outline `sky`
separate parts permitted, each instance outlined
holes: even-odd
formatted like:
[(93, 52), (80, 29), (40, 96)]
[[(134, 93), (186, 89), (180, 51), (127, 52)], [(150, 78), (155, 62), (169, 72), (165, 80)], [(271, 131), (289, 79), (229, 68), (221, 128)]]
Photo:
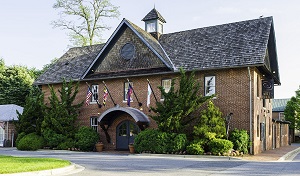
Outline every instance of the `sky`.
[[(105, 23), (111, 27), (111, 30), (103, 32), (104, 43), (110, 37), (123, 18), (125, 18), (144, 29), (144, 23), (140, 20), (155, 7), (165, 19), (167, 23), (164, 26), (164, 33), (168, 33), (204, 27), (259, 18), (262, 14), (264, 17), (273, 16), (274, 23), (279, 70), (281, 86), (275, 86), (275, 98), (289, 98), (295, 95), (295, 91), (299, 88), (300, 82), (300, 61), (299, 57), (300, 43), (300, 0), (210, 0), (115, 0), (111, 0), (112, 4), (119, 6), (120, 17), (112, 19), (105, 19)], [(61, 57), (68, 49), (71, 45), (67, 35), (67, 31), (52, 27), (51, 22), (59, 18), (58, 11), (52, 7), (55, 1), (43, 0), (12, 1), (8, 0), (0, 2), (0, 58), (4, 59), (6, 65), (23, 65), (30, 68), (34, 67), (40, 70), (45, 64), (49, 64), (52, 59)]]

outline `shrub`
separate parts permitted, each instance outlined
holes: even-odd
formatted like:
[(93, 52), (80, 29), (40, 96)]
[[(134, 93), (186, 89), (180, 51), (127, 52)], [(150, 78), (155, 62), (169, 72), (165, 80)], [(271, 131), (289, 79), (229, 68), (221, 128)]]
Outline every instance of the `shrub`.
[(57, 149), (62, 150), (66, 150), (72, 148), (76, 147), (75, 146), (75, 141), (72, 139), (67, 139), (67, 140), (61, 143), (57, 146)]
[(169, 142), (169, 147), (167, 148), (169, 148), (168, 152), (177, 152), (181, 151), (185, 148), (188, 141), (187, 138), (186, 134), (178, 134), (172, 133), (174, 134), (169, 134), (169, 138), (166, 138), (170, 140), (166, 142)]
[(94, 130), (90, 127), (81, 127), (75, 135), (76, 145), (76, 147), (83, 151), (91, 151), (93, 150), (95, 145), (99, 140), (99, 134)]
[(245, 154), (249, 153), (248, 152), (249, 140), (249, 136), (246, 130), (242, 130), (234, 129), (230, 134), (229, 139), (233, 144), (233, 148), (236, 150), (243, 152)]
[(186, 149), (187, 149), (187, 153), (193, 155), (200, 155), (204, 153), (204, 150), (202, 146), (203, 142), (199, 141), (195, 141), (193, 142), (189, 145), (188, 145)]
[(223, 139), (214, 139), (210, 141), (209, 140), (208, 145), (213, 155), (214, 153), (214, 155), (226, 153), (233, 148), (233, 143), (231, 141)]
[(17, 138), (15, 142), (16, 143), (16, 147), (17, 147), (20, 140), (25, 136), (27, 135), (25, 134), (27, 133), (23, 132), (19, 134), (18, 134)]
[(34, 151), (39, 149), (43, 147), (44, 143), (44, 139), (40, 136), (36, 135), (36, 133), (31, 133), (27, 135), (22, 138), (21, 139), (18, 144), (17, 149), (19, 150)]
[(59, 145), (65, 141), (67, 141), (67, 137), (62, 134), (58, 134), (52, 130), (51, 129), (47, 129), (42, 132), (44, 138), (46, 142), (46, 145), (51, 148), (58, 148)]

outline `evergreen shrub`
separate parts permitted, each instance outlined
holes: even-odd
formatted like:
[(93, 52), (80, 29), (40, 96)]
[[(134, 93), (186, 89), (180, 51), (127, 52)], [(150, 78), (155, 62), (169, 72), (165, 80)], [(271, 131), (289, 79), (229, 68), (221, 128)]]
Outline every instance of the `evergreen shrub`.
[(24, 132), (22, 132), (19, 134), (18, 135), (15, 142), (16, 144), (17, 147), (19, 142), (25, 135), (26, 137), (26, 133)]
[(90, 127), (81, 127), (75, 135), (76, 145), (76, 147), (83, 151), (91, 151), (93, 150), (95, 145), (99, 140), (99, 134), (94, 130)]
[(40, 136), (39, 136), (35, 133), (31, 133), (27, 135), (22, 138), (21, 139), (18, 144), (17, 147), (18, 150), (33, 151), (37, 150), (43, 147), (44, 145), (44, 139)]
[(229, 139), (233, 144), (233, 149), (237, 150), (244, 153), (244, 154), (248, 154), (249, 142), (249, 136), (246, 130), (242, 130), (234, 129), (230, 134)]
[(210, 150), (212, 154), (216, 155), (226, 153), (233, 148), (233, 143), (231, 141), (224, 139), (214, 139), (210, 141), (209, 140), (208, 145)]
[(186, 149), (188, 154), (195, 155), (200, 155), (204, 154), (204, 150), (202, 144), (203, 146), (203, 141), (195, 141), (193, 142), (189, 145), (188, 145)]

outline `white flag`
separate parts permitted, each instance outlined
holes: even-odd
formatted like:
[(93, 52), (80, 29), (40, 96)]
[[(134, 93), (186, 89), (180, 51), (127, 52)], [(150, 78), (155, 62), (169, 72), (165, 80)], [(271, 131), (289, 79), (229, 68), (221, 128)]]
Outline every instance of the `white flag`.
[(148, 83), (148, 87), (147, 100), (147, 107), (151, 106), (150, 105), (150, 103), (151, 91), (152, 93), (150, 85)]

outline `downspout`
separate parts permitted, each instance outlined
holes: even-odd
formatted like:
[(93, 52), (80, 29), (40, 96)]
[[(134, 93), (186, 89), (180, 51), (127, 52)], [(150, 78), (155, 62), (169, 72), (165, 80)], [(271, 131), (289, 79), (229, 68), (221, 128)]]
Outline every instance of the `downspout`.
[(250, 148), (250, 154), (253, 154), (253, 145), (252, 140), (253, 142), (252, 137), (253, 139), (252, 128), (252, 83), (251, 81), (252, 77), (251, 79), (250, 67), (246, 67), (248, 68), (249, 84), (249, 107), (250, 111), (249, 115), (250, 129), (250, 145), (251, 143)]

